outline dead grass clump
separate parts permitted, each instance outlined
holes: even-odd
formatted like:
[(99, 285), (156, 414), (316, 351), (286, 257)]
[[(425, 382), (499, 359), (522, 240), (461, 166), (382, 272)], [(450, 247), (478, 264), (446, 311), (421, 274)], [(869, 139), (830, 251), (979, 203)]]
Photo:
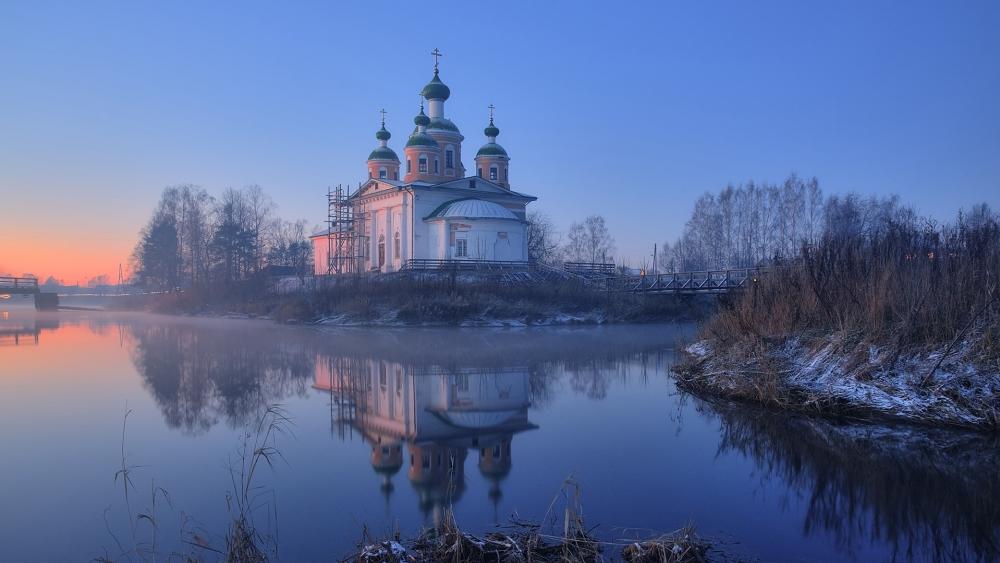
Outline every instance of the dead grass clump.
[(708, 545), (697, 537), (693, 526), (688, 526), (680, 530), (655, 538), (630, 544), (622, 550), (622, 558), (629, 563), (705, 563)]

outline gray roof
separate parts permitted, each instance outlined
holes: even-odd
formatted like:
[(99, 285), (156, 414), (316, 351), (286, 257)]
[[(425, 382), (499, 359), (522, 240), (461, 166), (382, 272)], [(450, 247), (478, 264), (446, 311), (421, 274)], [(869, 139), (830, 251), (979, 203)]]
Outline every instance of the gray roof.
[(520, 220), (513, 212), (497, 203), (475, 198), (462, 198), (447, 202), (441, 205), (424, 219), (449, 218), (478, 219), (513, 220)]

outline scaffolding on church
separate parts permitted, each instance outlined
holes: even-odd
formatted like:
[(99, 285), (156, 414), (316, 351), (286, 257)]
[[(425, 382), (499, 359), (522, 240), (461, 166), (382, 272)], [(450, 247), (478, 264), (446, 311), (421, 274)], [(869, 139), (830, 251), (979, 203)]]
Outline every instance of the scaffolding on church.
[(338, 185), (332, 189), (328, 188), (327, 251), (327, 275), (362, 273), (367, 252), (367, 242), (364, 207), (350, 201), (350, 186)]

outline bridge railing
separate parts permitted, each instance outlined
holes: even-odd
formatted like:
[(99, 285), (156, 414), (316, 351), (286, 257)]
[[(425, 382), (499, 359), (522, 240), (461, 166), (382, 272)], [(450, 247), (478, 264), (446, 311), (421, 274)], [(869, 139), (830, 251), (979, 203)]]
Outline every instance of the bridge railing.
[(38, 292), (38, 281), (36, 278), (14, 277), (5, 277), (0, 277), (0, 293), (12, 292), (19, 293), (33, 293)]
[(476, 271), (499, 272), (515, 270), (525, 270), (530, 267), (530, 263), (526, 261), (504, 261), (469, 259), (410, 259), (403, 262), (400, 270), (407, 271)]
[(676, 272), (651, 275), (642, 275), (608, 279), (609, 289), (615, 291), (638, 292), (721, 292), (743, 288), (756, 281), (764, 273), (764, 269), (755, 268), (732, 269), (708, 271)]
[(617, 274), (616, 266), (612, 263), (599, 263), (577, 262), (563, 262), (563, 269), (570, 273), (582, 275), (599, 275), (612, 276)]

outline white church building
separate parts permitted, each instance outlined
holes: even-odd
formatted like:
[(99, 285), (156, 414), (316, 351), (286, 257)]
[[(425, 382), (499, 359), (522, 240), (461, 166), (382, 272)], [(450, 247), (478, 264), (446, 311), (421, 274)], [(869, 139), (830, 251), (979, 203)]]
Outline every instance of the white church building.
[(329, 229), (311, 237), (314, 255), (315, 273), (321, 275), (350, 272), (389, 272), (437, 261), (527, 262), (528, 258), (526, 234), (526, 205), (537, 198), (511, 190), (507, 151), (495, 141), (500, 132), (494, 123), (493, 108), (491, 104), (489, 123), (484, 130), (485, 142), (476, 152), (474, 173), (467, 176), (462, 157), (462, 143), (465, 139), (456, 124), (445, 117), (445, 103), (450, 97), (450, 89), (440, 80), (437, 59), (440, 54), (435, 48), (434, 76), (421, 92), (428, 105), (425, 114), (423, 103), (414, 121), (415, 127), (405, 143), (402, 161), (389, 145), (391, 135), (385, 126), (384, 111), (381, 128), (375, 134), (378, 144), (369, 154), (367, 164), (368, 177), (354, 193), (331, 196)]

